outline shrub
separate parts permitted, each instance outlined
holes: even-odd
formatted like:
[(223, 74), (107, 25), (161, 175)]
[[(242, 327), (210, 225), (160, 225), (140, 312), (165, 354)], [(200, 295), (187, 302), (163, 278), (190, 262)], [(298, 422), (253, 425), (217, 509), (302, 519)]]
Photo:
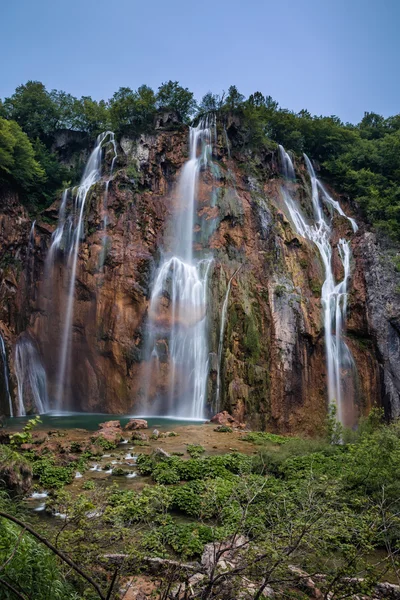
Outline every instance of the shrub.
[(189, 444), (187, 447), (187, 451), (192, 458), (196, 458), (198, 457), (205, 452), (205, 448), (203, 446), (199, 445), (195, 445)]

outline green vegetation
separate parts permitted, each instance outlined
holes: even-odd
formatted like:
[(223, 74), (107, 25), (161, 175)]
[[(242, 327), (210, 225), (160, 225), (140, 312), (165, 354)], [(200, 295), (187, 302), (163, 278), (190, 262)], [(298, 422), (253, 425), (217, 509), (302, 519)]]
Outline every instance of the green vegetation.
[[(10, 449), (0, 444), (0, 465), (14, 456), (30, 466), (41, 485), (54, 489), (47, 502), (47, 510), (65, 516), (58, 526), (58, 520), (35, 520), (39, 533), (90, 576), (90, 581), (66, 565), (62, 556), (55, 556), (30, 533), (7, 519), (0, 519), (0, 560), (6, 565), (0, 576), (12, 585), (16, 581), (33, 589), (39, 598), (104, 598), (112, 577), (111, 567), (101, 559), (104, 554), (115, 551), (129, 554), (128, 574), (145, 569), (146, 561), (153, 557), (182, 561), (199, 560), (207, 543), (231, 551), (240, 539), (241, 550), (235, 554), (233, 567), (228, 559), (226, 566), (211, 569), (205, 576), (193, 598), (222, 599), (237, 597), (243, 579), (254, 581), (258, 590), (266, 583), (283, 594), (300, 593), (291, 565), (312, 573), (324, 573), (325, 579), (318, 582), (323, 594), (335, 599), (349, 596), (349, 581), (343, 578), (364, 576), (363, 582), (352, 581), (357, 593), (370, 595), (374, 585), (399, 569), (398, 546), (400, 495), (400, 422), (383, 425), (381, 411), (373, 410), (368, 418), (361, 421), (358, 431), (350, 435), (337, 425), (334, 408), (327, 419), (324, 436), (314, 440), (285, 437), (265, 432), (251, 432), (242, 437), (257, 453), (248, 455), (234, 451), (223, 455), (203, 456), (205, 447), (193, 444), (186, 447), (190, 458), (163, 455), (158, 452), (138, 455), (137, 468), (150, 484), (128, 489), (117, 484), (106, 486), (91, 480), (84, 482), (77, 494), (67, 487), (73, 470), (84, 465), (87, 450), (81, 445), (81, 461), (62, 466), (62, 455)], [(0, 513), (14, 516), (17, 512), (26, 524), (29, 514), (0, 494)], [(176, 571), (172, 574), (167, 570), (160, 578), (160, 587), (176, 582)], [(30, 582), (36, 567), (37, 580)], [(125, 573), (122, 565), (118, 573), (122, 577)]]
[[(29, 597), (44, 600), (77, 600), (78, 598), (71, 584), (66, 582), (65, 577), (61, 572), (56, 557), (50, 551), (13, 523), (0, 518), (0, 564), (2, 568), (0, 584), (0, 595), (3, 600), (14, 600), (18, 597), (13, 590), (17, 590), (22, 594), (29, 593)], [(27, 598), (27, 596), (21, 594), (21, 598)]]
[(205, 451), (205, 449), (202, 445), (197, 445), (189, 444), (187, 447), (187, 451), (191, 458), (197, 458), (202, 455)]
[(25, 190), (29, 191), (35, 182), (43, 183), (45, 179), (45, 172), (35, 157), (35, 152), (31, 143), (27, 135), (15, 121), (5, 119), (0, 117), (0, 182), (13, 181)]
[[(217, 115), (219, 123), (227, 124), (229, 115), (234, 115), (238, 126), (228, 132), (233, 152), (246, 169), (255, 162), (258, 171), (262, 172), (262, 163), (259, 159), (264, 150), (272, 150), (278, 142), (299, 156), (303, 151), (320, 164), (323, 176), (342, 192), (358, 203), (365, 215), (373, 224), (396, 240), (400, 241), (400, 115), (386, 118), (374, 113), (367, 113), (358, 125), (344, 123), (336, 116), (312, 116), (306, 109), (296, 113), (280, 107), (272, 98), (257, 92), (245, 98), (235, 86), (230, 86), (226, 94), (218, 95), (209, 92), (203, 97), (198, 106), (191, 91), (170, 80), (160, 86), (156, 92), (146, 85), (142, 85), (135, 91), (128, 87), (121, 87), (110, 100), (98, 102), (87, 96), (78, 99), (62, 91), (48, 91), (42, 83), (33, 80), (18, 86), (14, 94), (0, 103), (0, 163), (0, 176), (22, 188), (27, 195), (28, 203), (39, 210), (49, 205), (63, 185), (77, 182), (79, 176), (76, 170), (63, 166), (52, 144), (58, 131), (68, 129), (86, 135), (85, 148), (99, 132), (111, 128), (119, 138), (124, 135), (134, 136), (154, 131), (155, 119), (158, 111), (173, 110), (187, 124), (194, 115), (200, 116), (212, 111)], [(131, 166), (129, 178), (134, 171)]]
[(30, 419), (23, 429), (22, 432), (18, 432), (10, 436), (10, 443), (12, 447), (17, 447), (24, 443), (28, 443), (32, 442), (32, 436), (31, 432), (41, 421), (40, 416), (36, 415), (34, 418)]

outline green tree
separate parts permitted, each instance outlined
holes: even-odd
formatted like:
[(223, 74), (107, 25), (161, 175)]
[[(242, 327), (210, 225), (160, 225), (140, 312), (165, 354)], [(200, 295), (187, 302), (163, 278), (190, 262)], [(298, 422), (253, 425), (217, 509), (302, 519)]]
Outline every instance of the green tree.
[(243, 103), (245, 99), (244, 95), (240, 93), (235, 85), (231, 85), (228, 90), (228, 94), (225, 101), (225, 105), (228, 110), (232, 111), (239, 108), (242, 103)]
[(75, 99), (71, 108), (71, 114), (70, 121), (73, 129), (76, 129), (87, 133), (93, 137), (108, 129), (109, 123), (108, 107), (104, 99), (98, 102), (89, 96), (82, 96), (79, 100)]
[(154, 116), (156, 111), (156, 98), (152, 89), (145, 85), (141, 85), (135, 93), (129, 87), (122, 87), (115, 93), (110, 101), (110, 119), (112, 129), (119, 135), (136, 135), (140, 133), (148, 131), (152, 128)]
[(184, 122), (188, 122), (195, 111), (197, 106), (193, 93), (188, 90), (188, 88), (184, 88), (176, 81), (171, 81), (171, 80), (159, 86), (156, 100), (157, 98), (157, 107), (163, 109), (174, 110), (178, 112)]
[(28, 135), (29, 137), (34, 138), (38, 137), (42, 138), (54, 132), (57, 126), (59, 119), (58, 107), (45, 87), (41, 82), (35, 81), (28, 81), (27, 83), (17, 87), (15, 92), (11, 97), (4, 99), (3, 112), (6, 117), (17, 122)]
[(15, 121), (7, 120), (0, 117), (0, 178), (3, 180), (13, 181), (25, 190), (29, 189), (35, 184), (43, 184), (45, 180), (45, 173), (42, 167), (36, 159), (34, 150), (30, 141), (26, 134)]

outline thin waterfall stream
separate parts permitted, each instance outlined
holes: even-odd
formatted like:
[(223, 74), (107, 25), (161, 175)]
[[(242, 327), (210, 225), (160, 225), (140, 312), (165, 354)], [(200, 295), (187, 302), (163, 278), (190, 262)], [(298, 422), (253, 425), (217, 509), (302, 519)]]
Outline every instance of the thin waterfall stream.
[(7, 358), (7, 354), (4, 339), (0, 333), (0, 353), (3, 364), (3, 373), (6, 395), (8, 403), (9, 411), (9, 416), (13, 418), (14, 414), (12, 400), (9, 387), (9, 372)]
[(345, 402), (342, 377), (342, 368), (355, 372), (354, 360), (348, 347), (343, 338), (346, 323), (348, 290), (347, 286), (350, 275), (350, 266), (351, 248), (348, 239), (340, 238), (337, 246), (339, 259), (343, 269), (343, 279), (336, 283), (333, 267), (333, 250), (331, 242), (332, 228), (332, 216), (325, 215), (324, 204), (333, 214), (333, 210), (350, 221), (354, 234), (358, 228), (356, 222), (345, 214), (339, 203), (331, 197), (316, 176), (312, 163), (304, 153), (304, 157), (311, 183), (311, 197), (313, 216), (309, 223), (294, 198), (290, 188), (290, 182), (295, 180), (295, 171), (291, 158), (281, 145), (279, 147), (282, 173), (285, 179), (282, 189), (283, 197), (296, 230), (299, 235), (312, 241), (318, 248), (324, 267), (325, 278), (321, 292), (321, 302), (323, 310), (327, 372), (328, 376), (328, 399), (331, 404), (336, 404), (338, 421), (346, 425)]

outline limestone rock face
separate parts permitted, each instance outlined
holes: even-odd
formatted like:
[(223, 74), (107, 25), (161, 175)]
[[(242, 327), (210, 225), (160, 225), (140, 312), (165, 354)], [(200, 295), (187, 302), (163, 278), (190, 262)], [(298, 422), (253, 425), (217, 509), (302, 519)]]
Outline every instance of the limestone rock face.
[(360, 258), (360, 267), (365, 279), (366, 316), (368, 325), (369, 343), (376, 346), (380, 357), (380, 364), (384, 401), (388, 414), (393, 418), (398, 418), (400, 414), (400, 275), (395, 269), (392, 255), (388, 250), (384, 250), (377, 242), (375, 234), (367, 231), (360, 240), (356, 251)]
[[(226, 410), (238, 421), (283, 432), (315, 433), (323, 424), (327, 410), (327, 379), (320, 293), (325, 274), (316, 246), (295, 233), (281, 197), (281, 181), (274, 151), (255, 156), (227, 150), (223, 131), (214, 149), (214, 169), (200, 172), (194, 232), (195, 253), (214, 256), (209, 272), (207, 310), (209, 345), (209, 371), (206, 415)], [(146, 382), (147, 362), (146, 329), (152, 285), (163, 253), (168, 253), (173, 237), (172, 215), (178, 204), (177, 180), (188, 155), (188, 128), (175, 123), (173, 114), (160, 118), (155, 135), (142, 135), (136, 140), (124, 138), (118, 143), (118, 158), (104, 207), (105, 178), (101, 180), (89, 191), (78, 258), (68, 375), (63, 400), (63, 409), (118, 414), (145, 414), (141, 405), (145, 391), (149, 399), (167, 390), (169, 351), (167, 338), (158, 340), (159, 370)], [(46, 268), (46, 256), (57, 221), (60, 198), (38, 218), (30, 241), (32, 221), (17, 194), (3, 189), (0, 207), (0, 332), (4, 339), (10, 373), (10, 388), (14, 409), (17, 405), (17, 385), (14, 366), (15, 343), (20, 336), (28, 334), (36, 346), (47, 375), (49, 402), (57, 397), (57, 377), (68, 286), (68, 273), (62, 251), (56, 256), (50, 273)], [(349, 294), (346, 342), (353, 355), (359, 375), (348, 388), (346, 420), (349, 424), (383, 398), (387, 414), (400, 415), (400, 296), (396, 290), (399, 277), (389, 263), (374, 234), (368, 231), (354, 208), (346, 204), (346, 211), (357, 219), (360, 229), (352, 239), (352, 271)], [(170, 328), (171, 316), (167, 294), (160, 303), (158, 314), (160, 327)], [(338, 265), (336, 245), (347, 223), (337, 220), (333, 242), (334, 265)], [(1, 410), (7, 412), (4, 373), (0, 367)], [(240, 127), (234, 120), (227, 124), (228, 135), (234, 142)], [(227, 316), (220, 345), (222, 305), (227, 297)], [(299, 176), (298, 189), (306, 202), (308, 183)], [(68, 135), (64, 134), (59, 144), (68, 144)], [(107, 215), (106, 242), (104, 227), (104, 211)]]

